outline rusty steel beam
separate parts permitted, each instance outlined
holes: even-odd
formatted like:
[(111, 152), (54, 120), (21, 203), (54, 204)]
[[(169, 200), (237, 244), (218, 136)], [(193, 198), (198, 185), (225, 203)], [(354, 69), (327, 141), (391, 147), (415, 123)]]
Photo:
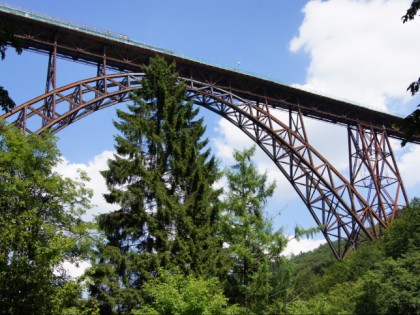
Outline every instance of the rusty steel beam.
[[(52, 50), (49, 55), (47, 74), (45, 93), (46, 94), (51, 91), (56, 90), (56, 77), (57, 73), (56, 69), (57, 65), (57, 43), (55, 40), (53, 52)], [(44, 120), (44, 124), (49, 120), (54, 119), (55, 109), (55, 98), (49, 97), (44, 100), (44, 107), (43, 111), (45, 116)]]

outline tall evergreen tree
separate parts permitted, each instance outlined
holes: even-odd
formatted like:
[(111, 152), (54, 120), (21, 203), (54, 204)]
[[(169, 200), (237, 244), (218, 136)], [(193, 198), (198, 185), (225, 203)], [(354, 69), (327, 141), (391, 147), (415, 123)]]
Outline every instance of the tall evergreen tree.
[(272, 227), (264, 212), (267, 199), (274, 193), (275, 183), (267, 183), (267, 174), (259, 174), (252, 161), (255, 150), (255, 146), (250, 149), (234, 152), (234, 157), (237, 163), (230, 168), (226, 170), (229, 191), (226, 200), (226, 239), (231, 255), (231, 269), (227, 280), (226, 292), (231, 301), (245, 307), (248, 314), (262, 314), (267, 311), (272, 301), (271, 297), (278, 298), (281, 293), (276, 278), (284, 276), (282, 272), (283, 259), (280, 255), (286, 244), (286, 240), (280, 231), (273, 232)]
[(141, 295), (139, 289), (146, 281), (155, 275), (158, 268), (172, 269), (177, 266), (185, 275), (190, 273), (201, 276), (217, 276), (223, 265), (218, 254), (222, 249), (222, 240), (218, 233), (218, 227), (220, 207), (218, 200), (221, 191), (214, 189), (213, 185), (221, 176), (215, 159), (207, 147), (207, 140), (202, 140), (205, 130), (202, 119), (197, 119), (198, 111), (186, 98), (186, 86), (178, 81), (174, 64), (168, 65), (163, 58), (155, 57), (150, 60), (150, 64), (144, 68), (145, 75), (142, 81), (142, 89), (136, 91), (132, 97), (134, 103), (128, 106), (128, 113), (120, 110), (116, 113), (120, 120), (114, 123), (120, 134), (116, 136), (116, 153), (113, 159), (108, 161), (108, 170), (102, 172), (110, 192), (105, 195), (107, 202), (120, 205), (120, 209), (112, 213), (101, 215), (98, 220), (99, 226), (107, 241), (107, 245), (100, 248), (101, 255), (90, 272), (92, 281), (91, 294), (101, 300), (104, 313), (106, 308), (111, 313), (113, 309), (125, 310), (137, 308), (141, 302)]

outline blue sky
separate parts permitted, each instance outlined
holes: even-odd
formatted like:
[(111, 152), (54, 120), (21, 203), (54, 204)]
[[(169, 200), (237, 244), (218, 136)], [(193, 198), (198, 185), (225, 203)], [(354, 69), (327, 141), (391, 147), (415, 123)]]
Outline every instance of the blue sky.
[[(132, 39), (196, 58), (202, 59), (214, 64), (247, 71), (285, 83), (304, 83), (305, 69), (308, 59), (304, 53), (293, 53), (288, 50), (289, 40), (297, 34), (297, 29), (303, 18), (300, 10), (306, 1), (284, 1), (282, 6), (279, 1), (211, 1), (211, 4), (199, 1), (130, 1), (118, 6), (115, 1), (42, 1), (11, 1), (6, 3), (14, 6), (106, 31), (110, 30), (115, 34), (123, 34)], [(29, 97), (36, 97), (44, 88), (47, 63), (45, 56), (34, 56), (29, 52), (15, 58), (9, 51), (7, 65), (3, 63), (1, 67), (11, 66), (2, 71), (15, 74), (18, 79), (29, 74), (37, 79), (24, 95), (20, 86), (14, 83), (5, 85), (18, 104), (24, 101)], [(75, 70), (75, 64), (59, 61), (57, 78), (58, 86), (84, 78), (95, 76), (96, 69), (83, 66)], [(89, 144), (84, 152), (74, 152), (72, 147), (62, 146), (63, 154), (74, 162), (86, 162), (99, 148), (100, 142), (91, 143), (86, 139)], [(62, 138), (84, 131), (84, 127), (78, 126), (62, 133)], [(79, 143), (84, 142), (82, 133), (78, 138)], [(24, 69), (24, 66), (30, 62), (32, 67)], [(27, 62), (25, 57), (32, 60)], [(18, 69), (22, 74), (17, 74)]]
[[(403, 25), (400, 19), (410, 4), (411, 0), (264, 0), (162, 1), (91, 1), (9, 0), (10, 5), (106, 31), (125, 35), (132, 39), (226, 67), (254, 73), (273, 80), (404, 116), (413, 110), (417, 101), (404, 90), (420, 73), (420, 65), (417, 60), (420, 44), (412, 40), (418, 36), (419, 20)], [(113, 128), (115, 107), (94, 114), (60, 132), (58, 145), (66, 160), (60, 168), (64, 174), (71, 175), (77, 167), (87, 170), (91, 177), (94, 189), (101, 186), (97, 171), (103, 168), (113, 149)], [(25, 52), (19, 57), (9, 50), (5, 61), (0, 62), (0, 84), (5, 86), (18, 104), (37, 96), (44, 91), (47, 62), (46, 56)], [(275, 219), (275, 227), (284, 226), (287, 233), (291, 233), (295, 224), (311, 227), (314, 221), (280, 173), (261, 152), (257, 152), (255, 161), (259, 169), (268, 171), (270, 178), (278, 183), (276, 194), (269, 202), (268, 211)], [(307, 125), (311, 142), (345, 174), (348, 163), (346, 130), (309, 121)], [(213, 151), (224, 165), (232, 164), (231, 151), (252, 145), (247, 139), (218, 117), (202, 110), (201, 114), (206, 117), (207, 128)], [(419, 195), (420, 179), (417, 162), (420, 157), (420, 150), (413, 145), (402, 149), (394, 141), (394, 147), (410, 198)], [(58, 64), (58, 86), (96, 75), (96, 68), (77, 65), (60, 60)], [(100, 199), (100, 188), (95, 202), (102, 210), (107, 207)]]

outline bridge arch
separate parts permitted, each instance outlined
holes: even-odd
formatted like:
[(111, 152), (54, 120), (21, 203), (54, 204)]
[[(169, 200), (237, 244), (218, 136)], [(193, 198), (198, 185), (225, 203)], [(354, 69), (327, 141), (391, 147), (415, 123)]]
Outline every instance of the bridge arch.
[[(179, 77), (187, 86), (187, 97), (195, 103), (223, 117), (239, 128), (265, 152), (276, 165), (294, 188), (312, 215), (338, 260), (343, 259), (347, 253), (365, 239), (376, 239), (379, 235), (378, 226), (386, 227), (387, 223), (358, 192), (353, 185), (328, 162), (308, 141), (300, 109), (289, 109), (287, 123), (279, 119), (271, 112), (276, 110), (267, 99), (249, 100), (212, 83), (198, 81), (194, 79)], [(48, 129), (54, 133), (98, 110), (129, 100), (130, 91), (141, 88), (142, 73), (120, 73), (105, 75), (72, 83), (53, 90), (21, 105), (1, 117), (28, 132), (39, 134)]]

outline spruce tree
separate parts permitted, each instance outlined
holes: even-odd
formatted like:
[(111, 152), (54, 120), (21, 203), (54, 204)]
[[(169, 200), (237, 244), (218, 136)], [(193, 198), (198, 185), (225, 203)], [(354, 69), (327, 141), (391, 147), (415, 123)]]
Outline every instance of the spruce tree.
[(218, 235), (221, 209), (218, 201), (221, 191), (214, 189), (213, 184), (221, 177), (216, 160), (207, 147), (208, 141), (203, 139), (205, 129), (202, 119), (196, 118), (199, 112), (186, 97), (186, 86), (178, 81), (175, 71), (175, 64), (168, 65), (163, 58), (155, 57), (150, 60), (150, 64), (144, 68), (145, 74), (141, 83), (142, 87), (132, 95), (134, 103), (128, 106), (128, 112), (117, 110), (119, 121), (113, 123), (120, 133), (115, 137), (116, 154), (108, 163), (109, 169), (103, 172), (109, 191), (105, 196), (107, 202), (119, 205), (120, 209), (111, 213), (101, 215), (97, 220), (107, 242), (98, 247), (99, 256), (90, 271), (92, 295), (102, 302), (102, 313), (128, 310), (138, 308), (142, 300), (140, 290), (141, 286), (155, 275), (159, 268), (172, 269), (176, 267), (185, 274), (191, 274), (205, 277), (216, 276), (221, 272), (223, 264), (220, 253), (223, 249), (221, 236)]

